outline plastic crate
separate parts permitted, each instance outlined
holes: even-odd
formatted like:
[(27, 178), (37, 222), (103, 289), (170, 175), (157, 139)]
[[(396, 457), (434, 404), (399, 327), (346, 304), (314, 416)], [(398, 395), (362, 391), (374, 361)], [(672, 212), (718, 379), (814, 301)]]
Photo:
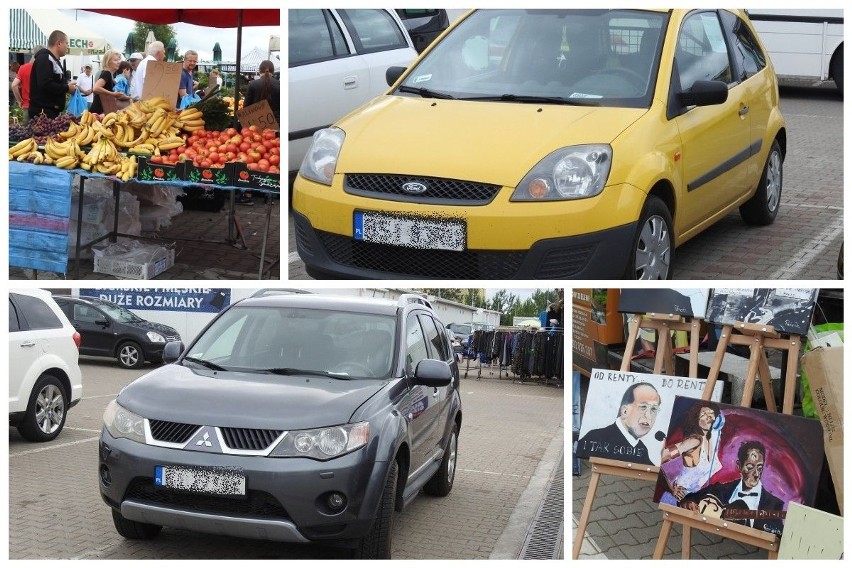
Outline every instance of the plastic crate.
[(166, 248), (166, 254), (150, 262), (144, 263), (137, 263), (117, 258), (108, 257), (96, 254), (94, 260), (94, 272), (130, 279), (152, 279), (174, 265), (175, 253), (174, 248)]

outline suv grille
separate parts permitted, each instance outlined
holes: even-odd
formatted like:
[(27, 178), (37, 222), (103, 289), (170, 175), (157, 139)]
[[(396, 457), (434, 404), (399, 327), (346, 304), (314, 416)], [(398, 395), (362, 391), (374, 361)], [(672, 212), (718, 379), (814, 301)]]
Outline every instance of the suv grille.
[[(485, 205), (492, 201), (500, 190), (500, 186), (460, 180), (400, 175), (363, 174), (346, 174), (343, 189), (348, 193), (366, 197), (425, 204), (480, 205)], [(427, 187), (425, 192), (415, 195), (409, 194), (402, 189), (403, 185), (410, 182), (417, 182)]]
[(526, 251), (481, 252), (469, 251), (441, 251), (419, 250), (358, 241), (350, 238), (319, 231), (315, 231), (331, 259), (338, 263), (365, 269), (421, 277), (461, 279), (506, 279), (515, 277)]
[(181, 444), (187, 442), (193, 434), (201, 426), (195, 425), (156, 420), (149, 420), (152, 437), (156, 440), (162, 442)]
[(201, 513), (256, 517), (272, 519), (288, 519), (289, 515), (281, 504), (271, 495), (265, 492), (248, 489), (246, 498), (238, 498), (183, 492), (157, 486), (153, 482), (153, 478), (147, 477), (137, 477), (129, 484), (124, 500), (133, 500), (148, 504), (166, 506)]
[(223, 437), (226, 445), (231, 449), (248, 450), (263, 450), (267, 448), (280, 436), (283, 431), (239, 428), (220, 428)]

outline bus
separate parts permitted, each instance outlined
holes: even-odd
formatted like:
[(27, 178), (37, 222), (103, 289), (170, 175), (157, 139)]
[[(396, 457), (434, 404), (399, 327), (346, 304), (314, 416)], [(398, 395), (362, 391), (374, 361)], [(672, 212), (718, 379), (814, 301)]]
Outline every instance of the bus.
[(747, 11), (767, 50), (779, 79), (823, 81), (833, 79), (838, 89), (842, 92), (843, 88), (843, 9), (755, 9)]

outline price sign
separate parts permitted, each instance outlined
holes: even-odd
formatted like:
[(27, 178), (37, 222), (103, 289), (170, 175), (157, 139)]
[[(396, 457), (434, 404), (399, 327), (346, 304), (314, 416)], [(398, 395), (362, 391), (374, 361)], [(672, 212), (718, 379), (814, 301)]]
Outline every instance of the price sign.
[(243, 108), (235, 114), (243, 127), (255, 125), (262, 129), (268, 129), (278, 131), (280, 128), (278, 123), (267, 100), (262, 101)]
[(162, 97), (174, 104), (177, 100), (178, 96), (178, 92), (183, 64), (179, 62), (169, 63), (171, 62), (148, 61), (145, 73), (142, 96), (143, 100), (149, 99), (157, 97)]

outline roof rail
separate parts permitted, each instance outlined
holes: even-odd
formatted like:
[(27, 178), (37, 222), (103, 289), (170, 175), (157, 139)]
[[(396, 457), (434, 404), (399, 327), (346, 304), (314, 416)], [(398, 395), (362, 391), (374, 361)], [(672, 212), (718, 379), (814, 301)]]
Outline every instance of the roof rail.
[(273, 296), (276, 295), (305, 294), (311, 294), (311, 291), (302, 289), (282, 288), (266, 288), (255, 291), (250, 297), (252, 298)]
[(431, 303), (422, 296), (417, 294), (402, 294), (399, 298), (397, 302), (397, 307), (403, 307), (407, 304), (415, 303), (423, 305), (431, 309), (432, 307)]

